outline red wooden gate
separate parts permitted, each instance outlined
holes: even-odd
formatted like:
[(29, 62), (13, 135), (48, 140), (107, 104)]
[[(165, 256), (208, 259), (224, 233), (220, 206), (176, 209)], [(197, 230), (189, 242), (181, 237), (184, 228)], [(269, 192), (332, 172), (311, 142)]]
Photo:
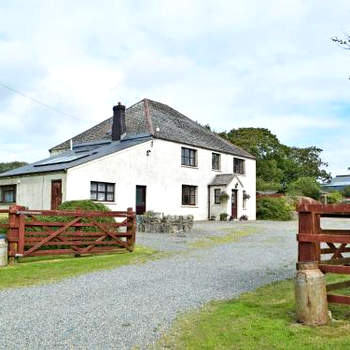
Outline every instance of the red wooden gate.
[[(299, 218), (299, 234), (297, 235), (298, 245), (298, 263), (316, 262), (323, 273), (350, 274), (350, 257), (344, 255), (350, 252), (350, 226), (348, 230), (340, 229), (322, 229), (320, 222), (321, 217), (333, 217), (350, 218), (350, 204), (329, 205), (313, 204), (302, 204), (298, 206)], [(327, 296), (329, 302), (337, 303), (350, 304), (350, 296), (329, 294)], [(348, 281), (327, 285), (327, 291), (331, 291), (344, 288), (350, 286), (350, 280)]]
[(120, 250), (132, 251), (134, 247), (136, 226), (136, 217), (131, 207), (125, 212), (80, 211), (44, 210), (27, 210), (23, 207), (18, 206), (14, 206), (9, 209), (9, 228), (8, 232), (9, 250), (9, 257), (21, 257), (46, 255), (67, 254), (81, 255), (86, 254), (105, 253)]

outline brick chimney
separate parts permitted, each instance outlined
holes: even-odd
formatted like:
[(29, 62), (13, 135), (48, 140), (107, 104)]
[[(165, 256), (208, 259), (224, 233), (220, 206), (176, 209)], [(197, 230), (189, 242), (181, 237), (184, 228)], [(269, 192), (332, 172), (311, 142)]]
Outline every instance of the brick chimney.
[(112, 135), (112, 141), (117, 141), (121, 139), (126, 132), (125, 119), (125, 106), (118, 102), (118, 105), (113, 107), (113, 114)]

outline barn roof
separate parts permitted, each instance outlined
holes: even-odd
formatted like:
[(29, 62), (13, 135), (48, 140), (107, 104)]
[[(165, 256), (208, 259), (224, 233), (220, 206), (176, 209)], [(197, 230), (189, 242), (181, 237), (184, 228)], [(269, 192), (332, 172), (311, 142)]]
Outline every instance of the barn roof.
[(337, 175), (335, 178), (331, 179), (331, 180), (328, 184), (324, 184), (323, 187), (329, 187), (346, 186), (350, 186), (350, 175)]

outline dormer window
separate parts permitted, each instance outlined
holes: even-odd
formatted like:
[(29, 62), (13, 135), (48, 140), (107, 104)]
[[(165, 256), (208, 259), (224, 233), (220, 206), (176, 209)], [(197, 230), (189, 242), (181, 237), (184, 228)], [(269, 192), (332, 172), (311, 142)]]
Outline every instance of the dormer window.
[(181, 160), (181, 164), (184, 166), (196, 167), (197, 165), (197, 150), (188, 148), (182, 147), (182, 153)]

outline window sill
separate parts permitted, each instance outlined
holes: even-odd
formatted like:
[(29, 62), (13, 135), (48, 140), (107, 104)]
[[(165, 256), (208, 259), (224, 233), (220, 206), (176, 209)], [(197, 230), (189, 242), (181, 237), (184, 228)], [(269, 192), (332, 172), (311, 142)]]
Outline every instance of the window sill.
[(181, 207), (186, 208), (198, 208), (198, 206), (196, 205), (181, 205)]
[(199, 169), (198, 166), (193, 166), (182, 165), (180, 166), (184, 168), (195, 169)]
[(117, 203), (113, 201), (105, 201), (91, 200), (95, 203), (110, 204), (116, 205), (115, 204)]
[(222, 172), (222, 170), (220, 169), (212, 169), (212, 171), (217, 172)]
[(14, 205), (17, 203), (15, 202), (0, 202), (0, 205)]
[(233, 173), (234, 175), (239, 176), (246, 176), (246, 173), (242, 174), (238, 173)]

